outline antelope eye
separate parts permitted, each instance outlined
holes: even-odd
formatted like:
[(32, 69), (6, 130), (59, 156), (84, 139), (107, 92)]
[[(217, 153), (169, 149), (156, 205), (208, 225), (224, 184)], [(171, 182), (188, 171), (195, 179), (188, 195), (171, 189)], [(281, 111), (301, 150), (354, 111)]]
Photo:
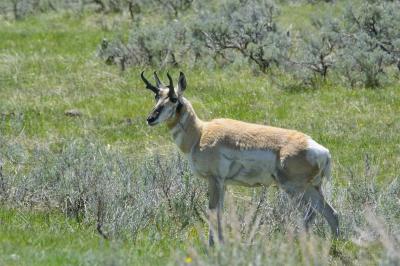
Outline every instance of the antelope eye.
[(178, 99), (176, 98), (170, 98), (170, 100), (172, 103), (176, 103)]

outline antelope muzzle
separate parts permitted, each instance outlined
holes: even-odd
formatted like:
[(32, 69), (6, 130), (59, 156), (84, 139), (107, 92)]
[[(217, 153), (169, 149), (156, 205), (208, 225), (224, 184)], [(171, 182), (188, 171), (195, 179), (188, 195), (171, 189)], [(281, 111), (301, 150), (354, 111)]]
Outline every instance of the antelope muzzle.
[(153, 126), (157, 124), (156, 120), (157, 120), (161, 113), (163, 109), (163, 106), (161, 106), (155, 109), (155, 110), (151, 112), (147, 119), (147, 124), (151, 126)]

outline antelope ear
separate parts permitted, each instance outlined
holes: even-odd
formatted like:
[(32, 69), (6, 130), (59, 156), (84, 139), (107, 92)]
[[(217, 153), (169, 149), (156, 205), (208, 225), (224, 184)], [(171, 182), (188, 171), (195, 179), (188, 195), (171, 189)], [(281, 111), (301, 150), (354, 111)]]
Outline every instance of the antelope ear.
[(178, 83), (178, 94), (180, 97), (185, 89), (186, 89), (187, 85), (186, 79), (184, 73), (182, 72), (181, 71), (179, 76)]

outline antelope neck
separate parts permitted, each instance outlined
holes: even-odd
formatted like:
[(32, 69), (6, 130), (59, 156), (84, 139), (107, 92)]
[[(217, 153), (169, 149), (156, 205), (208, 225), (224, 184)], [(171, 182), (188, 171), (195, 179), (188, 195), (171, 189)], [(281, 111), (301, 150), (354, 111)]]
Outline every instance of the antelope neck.
[(189, 153), (193, 145), (197, 144), (200, 138), (202, 125), (202, 121), (198, 118), (191, 105), (185, 98), (179, 100), (175, 117), (167, 124), (170, 131), (175, 142), (182, 152)]

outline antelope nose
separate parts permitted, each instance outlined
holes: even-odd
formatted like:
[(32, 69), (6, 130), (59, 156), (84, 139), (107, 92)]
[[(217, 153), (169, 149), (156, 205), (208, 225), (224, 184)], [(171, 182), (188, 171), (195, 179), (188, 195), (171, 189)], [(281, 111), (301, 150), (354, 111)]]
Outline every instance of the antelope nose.
[(152, 115), (150, 115), (147, 119), (147, 123), (150, 124), (151, 124), (156, 120), (156, 116)]

